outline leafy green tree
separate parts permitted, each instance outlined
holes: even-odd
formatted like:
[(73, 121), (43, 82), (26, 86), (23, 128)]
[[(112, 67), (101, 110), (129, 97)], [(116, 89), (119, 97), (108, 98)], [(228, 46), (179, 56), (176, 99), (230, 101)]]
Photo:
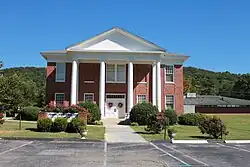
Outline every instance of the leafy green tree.
[(233, 87), (232, 95), (235, 97), (245, 99), (250, 99), (250, 74), (245, 74), (239, 77), (239, 78), (235, 83)]
[(0, 77), (0, 103), (4, 106), (11, 110), (16, 112), (18, 108), (20, 108), (26, 106), (31, 105), (32, 98), (35, 96), (34, 87), (35, 86), (33, 82), (24, 80), (24, 79), (16, 74), (14, 74), (14, 75), (2, 77)]

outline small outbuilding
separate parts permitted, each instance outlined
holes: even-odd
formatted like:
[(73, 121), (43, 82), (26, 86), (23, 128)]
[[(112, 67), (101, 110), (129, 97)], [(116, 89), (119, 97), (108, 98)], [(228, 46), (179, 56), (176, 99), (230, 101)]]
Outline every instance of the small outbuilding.
[(205, 113), (210, 114), (208, 113), (223, 114), (228, 114), (232, 113), (233, 114), (246, 113), (250, 113), (250, 100), (239, 99), (235, 98), (221, 96), (205, 95), (197, 95), (194, 93), (188, 93), (184, 98), (184, 113)]

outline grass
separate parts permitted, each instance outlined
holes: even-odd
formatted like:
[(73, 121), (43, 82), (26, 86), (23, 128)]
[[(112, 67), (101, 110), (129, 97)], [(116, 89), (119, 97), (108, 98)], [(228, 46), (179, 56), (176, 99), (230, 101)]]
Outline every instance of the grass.
[[(238, 115), (226, 115), (222, 114), (220, 115), (215, 115), (222, 119), (227, 127), (228, 132), (230, 133), (223, 139), (231, 139), (235, 140), (246, 139), (250, 139), (250, 114), (248, 115), (242, 115), (244, 114)], [(177, 131), (175, 139), (208, 139), (209, 137), (205, 135), (201, 134), (199, 128), (196, 126), (174, 125), (176, 126), (174, 126)], [(154, 140), (163, 140), (164, 136), (164, 134), (163, 133), (159, 134), (151, 134), (147, 133), (144, 129), (145, 126), (131, 126), (134, 130), (147, 140), (149, 141)]]
[[(35, 138), (79, 138), (80, 136), (79, 134), (75, 133), (69, 133), (61, 132), (57, 133), (45, 132), (36, 132), (36, 123), (23, 122), (22, 125), (22, 130), (19, 130), (19, 123), (18, 121), (14, 122), (7, 121), (2, 125), (0, 125), (0, 137), (16, 137)], [(105, 128), (102, 126), (87, 126), (88, 132), (86, 139), (92, 139), (103, 140), (104, 138)]]

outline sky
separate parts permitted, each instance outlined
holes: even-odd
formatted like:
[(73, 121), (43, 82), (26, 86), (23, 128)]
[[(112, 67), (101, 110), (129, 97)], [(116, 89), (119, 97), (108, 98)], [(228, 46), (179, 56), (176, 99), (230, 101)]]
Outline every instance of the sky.
[(250, 73), (250, 1), (237, 0), (121, 0), (58, 0), (10, 0), (1, 2), (0, 9), (0, 60), (4, 61), (4, 68), (23, 66), (46, 66), (46, 62), (40, 55), (40, 51), (61, 50), (70, 45), (89, 38), (104, 31), (113, 27), (118, 26), (157, 44), (171, 52), (183, 54), (190, 56), (189, 60), (185, 62), (184, 66), (192, 66), (209, 70), (222, 72), (227, 71), (235, 73)]

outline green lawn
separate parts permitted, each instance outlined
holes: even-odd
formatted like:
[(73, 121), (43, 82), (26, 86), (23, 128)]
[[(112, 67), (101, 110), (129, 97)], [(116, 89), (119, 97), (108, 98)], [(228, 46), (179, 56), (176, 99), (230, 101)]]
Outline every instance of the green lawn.
[[(229, 130), (229, 135), (224, 138), (227, 139), (250, 139), (250, 115), (216, 115), (218, 116), (222, 119), (227, 127), (228, 132)], [(195, 126), (176, 125), (175, 127), (177, 131), (175, 139), (205, 139), (209, 137), (201, 134), (199, 128)], [(163, 140), (163, 133), (159, 134), (149, 134), (144, 130), (144, 126), (132, 126), (133, 129), (140, 134), (147, 140), (149, 141), (154, 140)]]
[[(6, 121), (3, 125), (0, 125), (0, 137), (19, 137), (38, 138), (79, 138), (80, 136), (79, 134), (73, 133), (69, 133), (61, 132), (57, 133), (43, 132), (38, 132), (34, 131), (36, 128), (36, 123), (32, 123), (24, 122), (22, 124), (22, 130), (17, 130), (19, 129), (19, 125), (18, 121), (16, 122), (10, 122)], [(105, 128), (102, 126), (87, 126), (88, 132), (86, 139), (92, 139), (103, 140), (104, 138)]]

